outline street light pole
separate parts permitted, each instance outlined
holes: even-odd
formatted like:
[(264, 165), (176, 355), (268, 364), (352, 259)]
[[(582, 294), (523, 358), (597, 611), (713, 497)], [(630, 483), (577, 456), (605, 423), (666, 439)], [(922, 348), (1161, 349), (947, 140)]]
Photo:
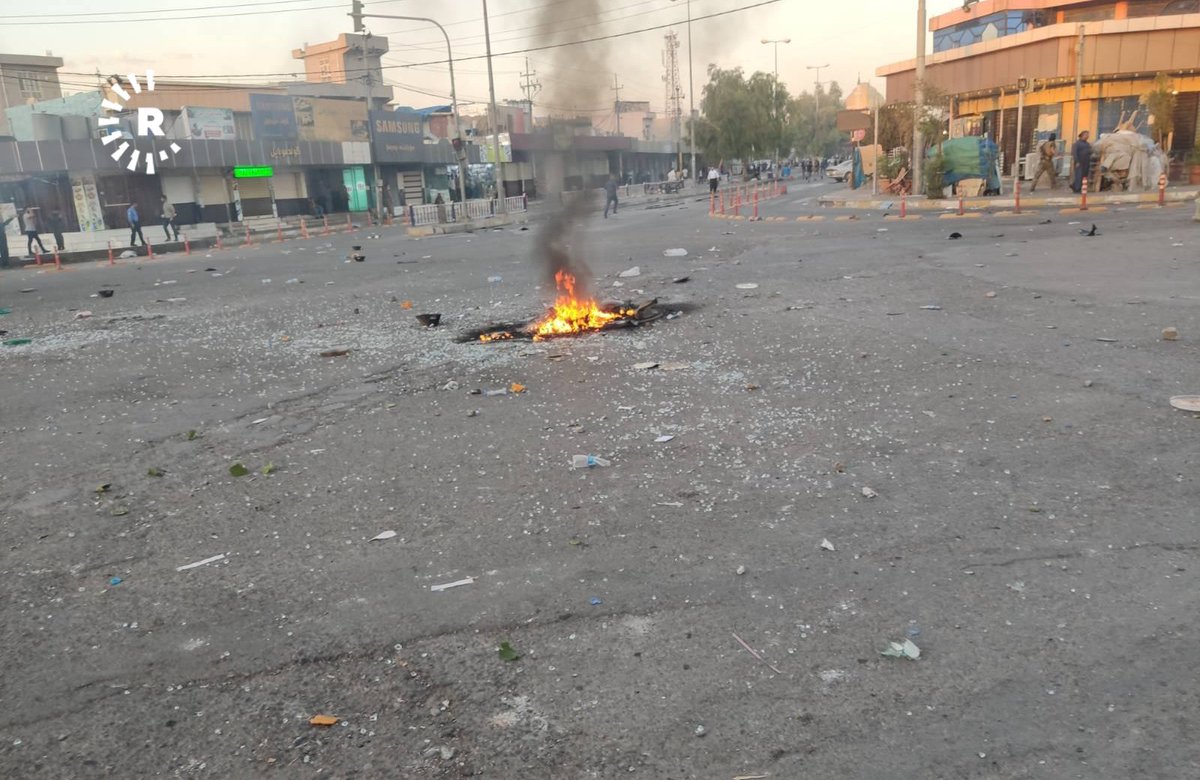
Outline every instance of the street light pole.
[(360, 14), (364, 17), (426, 22), (437, 27), (444, 37), (446, 41), (448, 60), (452, 108), (455, 125), (455, 134), (459, 144), (457, 152), (459, 163), (459, 180), (460, 200), (464, 205), (465, 210), (466, 196), (465, 181), (467, 176), (465, 147), (463, 143), (456, 91), (454, 68), (450, 40), (446, 29), (433, 19), (422, 17), (373, 14)]
[[(778, 72), (778, 47), (780, 43), (789, 44), (792, 39), (764, 39), (760, 40), (762, 44), (773, 44), (774, 48), (774, 80), (772, 86), (772, 111), (777, 122), (779, 122), (779, 116), (777, 96), (778, 83), (779, 79)], [(779, 135), (775, 158), (776, 164), (778, 164), (780, 157), (780, 146), (782, 146), (783, 127), (780, 122)]]
[[(816, 79), (814, 83), (814, 102), (815, 106), (814, 113), (814, 138), (818, 137), (820, 118), (819, 108), (820, 106), (820, 94), (822, 83), (820, 79), (820, 71), (831, 66), (827, 64), (816, 66), (807, 66), (807, 70), (816, 70)], [(824, 157), (824, 148), (818, 150), (819, 154)]]
[(485, 32), (485, 41), (490, 103), (492, 118), (492, 131), (495, 159), (495, 170), (497, 181), (497, 197), (499, 201), (499, 210), (501, 214), (507, 214), (503, 173), (502, 152), (500, 147), (498, 126), (499, 122), (498, 112), (496, 104), (490, 35), (490, 25), (487, 7), (487, 0), (482, 0), (483, 17)]
[(911, 158), (913, 173), (913, 194), (920, 194), (924, 189), (923, 175), (924, 137), (920, 126), (924, 113), (924, 90), (926, 47), (926, 0), (918, 0), (917, 52), (915, 70), (915, 81), (913, 147)]

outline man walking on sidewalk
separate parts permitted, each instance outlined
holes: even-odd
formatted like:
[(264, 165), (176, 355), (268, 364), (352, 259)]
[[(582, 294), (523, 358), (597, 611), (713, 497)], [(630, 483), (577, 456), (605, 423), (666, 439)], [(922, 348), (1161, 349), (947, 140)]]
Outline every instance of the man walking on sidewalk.
[(127, 210), (127, 218), (131, 232), (131, 247), (136, 246), (135, 239), (140, 239), (144, 248), (147, 245), (141, 229), (140, 220), (136, 202), (132, 202)]
[(1074, 167), (1071, 189), (1078, 194), (1082, 192), (1082, 180), (1088, 175), (1091, 164), (1092, 148), (1089, 142), (1089, 131), (1084, 131), (1079, 134), (1078, 139), (1073, 145), (1072, 152)]
[(709, 168), (708, 177), (707, 176), (710, 193), (714, 195), (717, 193), (719, 184), (720, 177), (719, 166), (713, 166)]
[(52, 214), (48, 221), (48, 226), (55, 239), (55, 245), (61, 251), (65, 250), (65, 245), (63, 235), (66, 228), (65, 222), (62, 214), (60, 210), (55, 210)]
[(174, 241), (179, 242), (179, 234), (177, 224), (177, 213), (175, 208), (165, 196), (161, 196), (162, 205), (161, 220), (165, 235), (165, 241), (171, 241), (171, 231), (173, 228), (175, 235)]
[(33, 257), (33, 243), (36, 239), (42, 253), (47, 253), (46, 248), (40, 238), (38, 224), (38, 218), (33, 208), (27, 207), (22, 215), (24, 223), (24, 231), (27, 238), (27, 255)]
[(609, 206), (611, 205), (614, 217), (617, 213), (618, 201), (618, 184), (615, 176), (611, 175), (605, 185), (606, 201), (604, 212), (604, 218), (608, 217)]
[(1043, 174), (1048, 175), (1050, 180), (1050, 190), (1056, 189), (1057, 184), (1057, 173), (1055, 167), (1055, 159), (1057, 155), (1057, 148), (1056, 143), (1057, 137), (1056, 133), (1051, 133), (1047, 141), (1039, 146), (1040, 160), (1039, 165), (1032, 181), (1030, 192), (1035, 191), (1039, 180)]

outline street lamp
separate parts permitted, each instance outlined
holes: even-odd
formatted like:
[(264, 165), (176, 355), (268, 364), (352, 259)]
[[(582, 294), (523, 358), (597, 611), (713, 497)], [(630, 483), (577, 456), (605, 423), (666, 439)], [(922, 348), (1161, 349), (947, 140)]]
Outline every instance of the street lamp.
[(466, 159), (466, 152), (463, 143), (456, 90), (451, 46), (448, 34), (444, 27), (434, 20), (426, 17), (373, 14), (361, 14), (362, 17), (426, 22), (435, 26), (440, 30), (446, 40), (453, 116), (455, 124), (455, 134), (458, 142), (456, 151), (459, 162), (459, 182), (460, 198), (465, 211), (466, 197), (465, 181), (467, 176)]
[[(772, 86), (772, 108), (776, 121), (779, 122), (777, 96), (778, 78), (778, 48), (779, 44), (790, 44), (791, 39), (768, 39), (764, 38), (760, 42), (765, 45), (769, 44), (774, 46), (774, 80)], [(777, 146), (775, 157), (777, 164), (780, 158), (780, 148)], [(779, 132), (780, 136), (780, 147), (782, 144), (782, 139), (783, 131), (782, 124), (780, 124)]]
[(686, 0), (687, 14), (688, 48), (689, 94), (689, 115), (692, 126), (690, 130), (690, 150), (691, 164), (690, 171), (694, 182), (697, 181), (695, 130), (696, 114), (694, 104), (694, 90), (692, 44), (691, 21), (691, 0)]
[[(826, 64), (815, 66), (806, 66), (806, 70), (814, 70), (816, 77), (814, 91), (814, 140), (819, 140), (820, 124), (820, 115), (819, 111), (820, 95), (822, 84), (820, 77), (821, 70), (831, 67), (827, 62)], [(817, 150), (823, 159), (824, 156), (824, 150), (823, 147)]]

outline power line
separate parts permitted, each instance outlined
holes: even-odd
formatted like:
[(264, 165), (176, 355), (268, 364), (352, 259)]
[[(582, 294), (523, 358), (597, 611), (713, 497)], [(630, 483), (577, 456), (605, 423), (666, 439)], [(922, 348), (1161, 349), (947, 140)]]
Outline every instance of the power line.
[[(679, 21), (655, 25), (634, 30), (571, 41), (530, 47), (502, 52), (494, 52), (492, 57), (512, 56), (622, 38), (649, 32), (680, 26), (685, 23)], [(296, 76), (295, 72), (276, 72), (274, 73), (240, 74), (207, 74), (191, 76), (173, 76), (169, 75), (157, 76), (161, 79), (242, 78), (260, 78), (284, 76)], [(760, 0), (754, 3), (705, 15), (692, 17), (693, 22), (721, 17), (779, 3), (782, 0)], [(410, 68), (432, 65), (442, 65), (447, 63), (447, 59), (438, 59), (400, 65), (382, 66), (383, 69)], [(456, 63), (461, 62), (486, 59), (487, 54), (480, 54), (454, 58)], [(344, 71), (348, 74), (365, 72), (371, 69), (355, 68)], [(91, 77), (95, 74), (63, 71), (67, 75), (73, 75)]]
[(312, 11), (339, 8), (343, 8), (345, 4), (306, 7), (302, 8), (276, 9), (261, 11), (252, 11), (235, 13), (148, 18), (89, 19), (74, 21), (46, 21), (0, 22), (0, 26), (23, 26), (85, 24), (121, 24), (145, 22), (169, 22), (185, 20), (225, 18)]
[(265, 2), (252, 2), (222, 5), (198, 6), (168, 9), (159, 8), (142, 11), (137, 10), (85, 12), (61, 14), (38, 14), (39, 18), (52, 19), (91, 16), (121, 16), (125, 19), (131, 14), (169, 13), (202, 10), (212, 10), (230, 8), (241, 8), (261, 6), (293, 4), (304, 2), (309, 2), (313, 0), (269, 0)]

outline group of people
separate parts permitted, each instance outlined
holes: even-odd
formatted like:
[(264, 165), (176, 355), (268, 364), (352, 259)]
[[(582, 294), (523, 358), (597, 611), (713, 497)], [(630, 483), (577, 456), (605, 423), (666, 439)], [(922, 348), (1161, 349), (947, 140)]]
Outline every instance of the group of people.
[[(1087, 176), (1091, 165), (1092, 149), (1089, 139), (1091, 134), (1087, 131), (1082, 131), (1072, 146), (1071, 153), (1073, 168), (1071, 190), (1077, 194), (1082, 193), (1083, 179)], [(1052, 132), (1047, 140), (1039, 146), (1039, 163), (1029, 191), (1034, 192), (1043, 176), (1048, 176), (1051, 190), (1057, 187), (1057, 172), (1056, 161), (1058, 157), (1057, 134)]]
[[(20, 214), (21, 231), (27, 239), (26, 257), (34, 257), (34, 243), (38, 246), (40, 253), (45, 254), (49, 252), (41, 237), (42, 232), (52, 233), (58, 251), (65, 251), (64, 234), (68, 226), (61, 210), (55, 209), (45, 221), (44, 227), (38, 208), (30, 206), (24, 209)], [(179, 241), (178, 216), (176, 209), (166, 196), (161, 196), (160, 221), (164, 231), (166, 241)], [(142, 232), (141, 219), (136, 202), (132, 202), (126, 210), (126, 217), (130, 231), (130, 246), (136, 246), (139, 238), (143, 247), (147, 243)], [(15, 215), (0, 221), (0, 267), (9, 267), (10, 261), (6, 227), (19, 217)]]

